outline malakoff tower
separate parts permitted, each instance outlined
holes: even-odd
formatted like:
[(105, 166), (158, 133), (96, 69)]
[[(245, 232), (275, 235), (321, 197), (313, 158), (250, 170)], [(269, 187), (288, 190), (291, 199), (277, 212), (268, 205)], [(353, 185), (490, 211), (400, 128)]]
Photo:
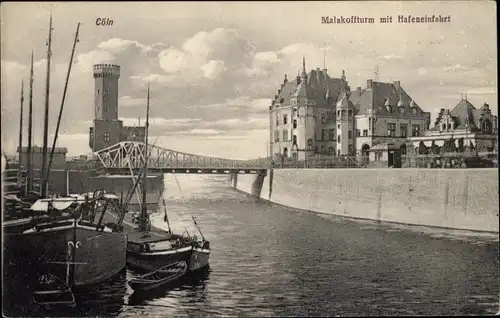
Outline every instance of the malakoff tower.
[(95, 84), (94, 115), (93, 127), (89, 128), (89, 146), (94, 152), (113, 145), (122, 141), (144, 141), (145, 135), (145, 127), (131, 127), (123, 126), (123, 122), (118, 117), (119, 83), (120, 73), (120, 66), (112, 64), (98, 64), (93, 66), (93, 75)]

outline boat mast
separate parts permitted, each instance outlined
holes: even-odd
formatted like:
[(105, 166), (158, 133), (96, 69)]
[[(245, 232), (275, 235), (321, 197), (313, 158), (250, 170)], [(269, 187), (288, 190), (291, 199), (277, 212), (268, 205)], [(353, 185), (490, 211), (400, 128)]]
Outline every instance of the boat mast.
[(147, 96), (147, 107), (145, 127), (145, 147), (144, 154), (145, 162), (144, 164), (143, 183), (142, 200), (140, 224), (140, 231), (147, 233), (148, 229), (148, 224), (147, 205), (146, 196), (147, 188), (148, 166), (149, 157), (148, 148), (148, 134), (149, 122), (150, 100), (150, 84), (148, 81)]
[(43, 144), (42, 156), (41, 179), (41, 195), (44, 199), (47, 195), (47, 158), (48, 129), (49, 111), (49, 105), (50, 83), (50, 77), (51, 55), (52, 27), (52, 14), (50, 15), (49, 30), (47, 56), (46, 82), (45, 93), (45, 104), (44, 121)]
[(21, 87), (20, 107), (20, 113), (19, 132), (19, 144), (18, 148), (19, 154), (19, 163), (21, 167), (23, 163), (22, 152), (23, 130), (23, 114), (24, 94), (24, 80), (22, 80)]
[(28, 143), (27, 156), (28, 154), (27, 163), (27, 187), (28, 191), (32, 191), (32, 126), (33, 104), (32, 102), (33, 100), (33, 52), (32, 50), (31, 59), (30, 79), (29, 86), (30, 91), (29, 94), (29, 112), (28, 135)]
[(62, 116), (68, 85), (70, 75), (73, 62), (73, 60), (76, 44), (80, 40), (78, 39), (80, 23), (78, 23), (76, 31), (73, 45), (67, 74), (63, 94), (59, 114), (55, 133), (49, 161), (47, 172), (47, 176), (46, 183), (48, 184), (50, 177), (50, 173), (55, 149)]

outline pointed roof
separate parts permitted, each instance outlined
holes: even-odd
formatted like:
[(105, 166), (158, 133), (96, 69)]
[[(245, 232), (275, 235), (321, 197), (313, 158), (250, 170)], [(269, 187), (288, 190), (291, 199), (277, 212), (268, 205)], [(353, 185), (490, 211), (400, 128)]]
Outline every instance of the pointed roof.
[(475, 123), (475, 114), (476, 108), (464, 97), (450, 112), (451, 116), (456, 118), (457, 122), (457, 129), (465, 129), (468, 122), (470, 130), (474, 130), (479, 129)]
[(359, 114), (365, 114), (370, 109), (372, 109), (372, 113), (385, 114), (391, 114), (400, 115), (396, 113), (389, 113), (386, 107), (386, 102), (390, 105), (397, 105), (399, 101), (403, 102), (399, 109), (404, 109), (404, 114), (413, 115), (412, 108), (416, 109), (416, 114), (413, 116), (426, 116), (426, 114), (412, 98), (405, 91), (400, 84), (391, 83), (387, 83), (372, 81), (372, 90), (364, 89), (359, 93), (356, 91), (351, 93), (351, 100), (353, 103)]

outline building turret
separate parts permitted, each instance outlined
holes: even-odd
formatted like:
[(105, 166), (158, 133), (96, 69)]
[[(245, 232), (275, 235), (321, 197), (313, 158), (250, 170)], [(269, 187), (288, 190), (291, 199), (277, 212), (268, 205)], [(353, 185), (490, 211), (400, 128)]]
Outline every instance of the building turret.
[(337, 149), (337, 155), (347, 155), (352, 154), (354, 147), (354, 138), (353, 134), (354, 128), (354, 110), (352, 102), (349, 101), (349, 93), (343, 86), (342, 88), (336, 105), (337, 117), (336, 115), (337, 125), (337, 141), (336, 145)]

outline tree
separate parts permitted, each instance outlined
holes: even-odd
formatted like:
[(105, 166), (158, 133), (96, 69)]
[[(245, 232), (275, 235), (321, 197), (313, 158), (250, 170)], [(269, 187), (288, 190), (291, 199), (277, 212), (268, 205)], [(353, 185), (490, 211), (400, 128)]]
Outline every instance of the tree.
[(419, 154), (424, 155), (422, 154), (427, 154), (428, 152), (428, 150), (423, 141), (420, 141), (418, 149)]
[(458, 152), (463, 153), (465, 149), (464, 148), (464, 138), (462, 137), (458, 139)]
[(436, 145), (434, 140), (433, 140), (430, 149), (431, 147), (431, 153), (434, 154), (439, 154), (439, 147)]
[(457, 148), (456, 147), (455, 140), (452, 136), (449, 140), (449, 151), (452, 152), (456, 152)]

